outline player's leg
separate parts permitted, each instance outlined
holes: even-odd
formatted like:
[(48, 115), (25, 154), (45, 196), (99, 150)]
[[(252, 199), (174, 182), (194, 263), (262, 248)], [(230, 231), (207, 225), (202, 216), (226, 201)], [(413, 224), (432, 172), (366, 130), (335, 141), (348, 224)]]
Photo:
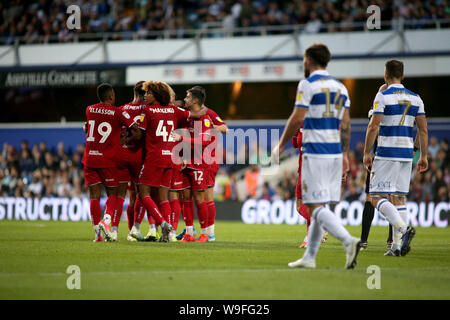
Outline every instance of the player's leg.
[(103, 237), (101, 234), (100, 224), (101, 218), (102, 213), (100, 203), (101, 191), (101, 179), (96, 169), (94, 168), (90, 168), (85, 166), (83, 170), (84, 170), (85, 180), (85, 186), (87, 187), (90, 200), (90, 213), (93, 226), (95, 233), (95, 237), (94, 241), (97, 242), (103, 241)]
[(182, 193), (183, 197), (182, 206), (182, 213), (183, 219), (185, 223), (185, 235), (184, 233), (180, 241), (181, 242), (188, 242), (195, 241), (195, 229), (193, 224), (194, 220), (195, 211), (194, 210), (194, 203), (193, 203), (191, 187), (188, 188), (183, 190)]
[(373, 205), (372, 204), (370, 195), (367, 192), (363, 212), (362, 222), (361, 239), (362, 243), (361, 245), (361, 249), (366, 249), (368, 248), (368, 244), (367, 242), (372, 222), (374, 217), (375, 209)]
[[(409, 252), (409, 245), (415, 233), (415, 228), (409, 228), (401, 216), (395, 205), (391, 201), (394, 201), (392, 197), (389, 202), (388, 197), (389, 194), (403, 193), (406, 194), (409, 190), (409, 179), (410, 173), (411, 163), (404, 163), (396, 161), (381, 161), (374, 160), (373, 169), (374, 174), (370, 190), (372, 197), (372, 205), (377, 208), (379, 212), (383, 214), (396, 231), (401, 233), (402, 243), (400, 250), (397, 252), (393, 250), (389, 250), (386, 254), (388, 256), (396, 256), (399, 252), (402, 256)], [(395, 238), (395, 232), (392, 237)]]
[(367, 249), (368, 245), (367, 242), (371, 226), (374, 216), (375, 209), (371, 202), (371, 198), (369, 193), (370, 179), (371, 175), (370, 170), (367, 174), (366, 178), (365, 187), (366, 198), (363, 211), (362, 223), (361, 238), (361, 249)]
[(215, 223), (216, 209), (214, 199), (214, 194), (215, 178), (220, 165), (214, 164), (209, 167), (205, 172), (208, 176), (207, 188), (205, 196), (205, 200), (207, 205), (208, 211), (208, 220), (206, 230), (207, 228), (207, 234), (209, 238), (209, 241), (216, 241), (215, 234)]
[(176, 231), (178, 226), (180, 214), (181, 214), (181, 207), (179, 197), (181, 192), (177, 191), (170, 190), (169, 193), (169, 201), (171, 209), (172, 215), (171, 219), (172, 223), (171, 222), (173, 229), (172, 233), (176, 240), (178, 240), (176, 236)]
[(209, 237), (209, 241), (214, 241), (216, 240), (215, 235), (215, 223), (216, 209), (215, 205), (214, 198), (213, 186), (208, 186), (208, 187), (205, 192), (205, 200), (208, 211), (208, 220), (206, 229), (206, 233)]
[(131, 185), (128, 186), (128, 192), (129, 202), (127, 208), (127, 218), (129, 232), (131, 230), (134, 224), (134, 209), (136, 201), (136, 192), (134, 184), (131, 181)]
[(206, 242), (209, 240), (206, 229), (208, 221), (208, 210), (207, 205), (205, 199), (206, 190), (193, 190), (193, 196), (197, 209), (198, 218), (201, 229), (201, 233), (198, 239), (196, 239), (196, 242)]
[(148, 213), (153, 217), (158, 225), (164, 225), (168, 223), (164, 220), (163, 216), (155, 203), (150, 195), (151, 193), (151, 186), (143, 184), (139, 184), (138, 187), (139, 197)]
[[(313, 220), (321, 227), (343, 243), (346, 253), (346, 261), (345, 268), (350, 269), (356, 265), (356, 258), (359, 250), (360, 240), (351, 236), (338, 219), (324, 204), (338, 201), (340, 197), (342, 170), (342, 158), (332, 159), (323, 159), (304, 157), (302, 163), (302, 186), (306, 186), (302, 189), (304, 203), (307, 204)], [(302, 259), (288, 265), (294, 267), (310, 267), (315, 264), (315, 257), (321, 244), (317, 245), (317, 240), (322, 237), (319, 226), (309, 231), (308, 241), (313, 241), (308, 246)]]
[(301, 197), (296, 197), (296, 205), (297, 211), (306, 221), (306, 232), (305, 237), (302, 243), (299, 247), (300, 248), (306, 248), (307, 246), (308, 240), (307, 242), (308, 232), (310, 227), (311, 221), (311, 216), (309, 213), (308, 206), (304, 205)]
[(123, 211), (123, 206), (128, 186), (128, 182), (120, 182), (118, 187), (106, 187), (108, 197), (115, 195), (114, 213), (112, 217), (111, 223), (111, 227), (113, 238), (117, 239), (118, 232), (118, 228)]
[(164, 168), (160, 168), (147, 166), (143, 166), (139, 178), (139, 183), (138, 187), (139, 197), (148, 213), (154, 218), (157, 224), (161, 226), (163, 234), (163, 241), (166, 241), (168, 238), (168, 234), (172, 228), (170, 224), (165, 220), (154, 200), (153, 200), (151, 195), (152, 189), (158, 193), (158, 189), (161, 184), (162, 179), (164, 171)]
[(101, 190), (102, 185), (99, 183), (92, 185), (88, 186), (88, 190), (90, 201), (90, 210), (91, 218), (93, 226), (95, 233), (95, 237), (94, 242), (101, 242), (104, 240), (101, 232), (99, 224), (101, 219), (101, 208), (100, 204)]

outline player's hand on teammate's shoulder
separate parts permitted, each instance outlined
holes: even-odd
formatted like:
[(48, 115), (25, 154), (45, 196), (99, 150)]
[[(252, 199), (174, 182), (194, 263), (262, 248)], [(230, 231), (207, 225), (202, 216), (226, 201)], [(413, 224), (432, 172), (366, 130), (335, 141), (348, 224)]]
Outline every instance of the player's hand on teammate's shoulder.
[(183, 138), (180, 137), (182, 136), (180, 135), (174, 131), (172, 131), (170, 135), (171, 135), (171, 136), (175, 141), (179, 141)]
[(381, 85), (378, 91), (379, 92), (386, 90), (388, 87), (388, 85), (386, 84), (382, 84), (384, 85)]

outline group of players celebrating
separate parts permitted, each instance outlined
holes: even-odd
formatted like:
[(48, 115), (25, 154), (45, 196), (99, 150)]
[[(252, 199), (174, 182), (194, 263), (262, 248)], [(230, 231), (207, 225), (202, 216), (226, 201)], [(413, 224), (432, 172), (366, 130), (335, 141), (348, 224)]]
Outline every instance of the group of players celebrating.
[[(218, 134), (228, 132), (227, 124), (212, 110), (204, 106), (206, 94), (202, 87), (195, 86), (188, 90), (184, 101), (176, 101), (174, 90), (166, 83), (161, 81), (140, 81), (134, 85), (134, 101), (120, 107), (115, 107), (115, 95), (113, 87), (106, 83), (97, 86), (98, 103), (87, 107), (85, 128), (86, 136), (86, 146), (83, 158), (85, 181), (89, 193), (91, 217), (95, 234), (94, 242), (109, 241), (117, 241), (119, 224), (127, 191), (130, 197), (127, 213), (129, 233), (127, 239), (131, 241), (192, 242), (204, 242), (215, 241), (215, 206), (213, 198), (213, 188), (216, 174), (219, 166), (215, 151)], [(149, 233), (144, 237), (139, 230), (146, 211), (150, 226)], [(194, 216), (194, 202), (196, 206), (201, 229), (201, 235), (195, 239)], [(103, 219), (100, 203), (102, 185), (106, 188), (107, 197)], [(176, 231), (181, 214), (187, 227), (177, 236)], [(161, 234), (156, 232), (160, 225)]]

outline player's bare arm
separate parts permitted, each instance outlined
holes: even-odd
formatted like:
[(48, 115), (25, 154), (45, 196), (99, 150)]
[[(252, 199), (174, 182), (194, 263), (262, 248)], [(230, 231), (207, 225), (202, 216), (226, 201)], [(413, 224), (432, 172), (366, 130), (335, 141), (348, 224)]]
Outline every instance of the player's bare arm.
[(273, 150), (271, 154), (278, 154), (283, 151), (285, 146), (291, 139), (296, 133), (299, 129), (302, 121), (304, 120), (307, 110), (306, 108), (295, 107), (292, 113), (287, 122), (279, 143)]
[(345, 178), (346, 174), (349, 170), (348, 154), (350, 143), (351, 128), (350, 127), (350, 116), (349, 109), (345, 109), (342, 121), (341, 122), (340, 126), (341, 142), (341, 146), (343, 154), (343, 173), (344, 171), (343, 177)]
[(428, 167), (427, 152), (428, 154), (428, 130), (427, 125), (426, 118), (424, 115), (420, 115), (416, 117), (416, 124), (418, 129), (418, 133), (417, 136), (419, 137), (420, 151), (420, 157), (417, 164), (418, 171), (421, 173), (426, 171)]
[(371, 118), (367, 129), (365, 141), (364, 154), (363, 163), (367, 170), (372, 166), (372, 157), (370, 153), (376, 138), (378, 135), (379, 128), (382, 118), (383, 120), (384, 115), (382, 114), (374, 114)]
[(223, 124), (225, 125), (213, 125), (213, 128), (218, 131), (224, 134), (227, 134), (229, 130), (227, 126), (228, 125)]

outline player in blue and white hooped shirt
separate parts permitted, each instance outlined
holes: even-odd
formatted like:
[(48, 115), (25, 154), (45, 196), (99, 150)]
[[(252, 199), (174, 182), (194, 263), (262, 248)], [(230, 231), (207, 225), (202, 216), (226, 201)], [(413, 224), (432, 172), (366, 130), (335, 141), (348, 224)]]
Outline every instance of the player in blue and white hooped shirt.
[(322, 236), (325, 230), (341, 241), (344, 245), (346, 253), (346, 261), (345, 268), (350, 269), (354, 268), (359, 250), (360, 240), (351, 236), (338, 219), (325, 205), (340, 201), (340, 193), (343, 174), (348, 171), (348, 162), (347, 153), (349, 148), (350, 132), (350, 101), (347, 90), (343, 84), (334, 78), (325, 69), (331, 57), (328, 48), (322, 44), (313, 44), (304, 52), (303, 61), (305, 79), (299, 82), (295, 107), (287, 123), (279, 143), (274, 149), (272, 153), (275, 159), (298, 129), (303, 119), (303, 144), (302, 175), (301, 179), (303, 199), (304, 204), (307, 205), (312, 217), (308, 233), (308, 246), (302, 258), (294, 262), (288, 263), (289, 267), (315, 268), (315, 259), (321, 243)]
[[(384, 255), (389, 256), (405, 256), (410, 250), (410, 243), (415, 234), (415, 229), (408, 226), (408, 218), (406, 206), (406, 197), (409, 191), (410, 179), (414, 146), (413, 128), (415, 122), (417, 126), (420, 148), (420, 158), (417, 164), (418, 172), (423, 172), (427, 170), (428, 164), (427, 160), (428, 138), (427, 125), (423, 102), (419, 95), (405, 88), (401, 83), (404, 78), (402, 62), (397, 60), (388, 60), (385, 65), (385, 80), (388, 87), (376, 95), (373, 106), (373, 115), (367, 128), (363, 162), (366, 168), (372, 167), (369, 188), (369, 193), (372, 199), (372, 203), (386, 218), (394, 228), (392, 248)], [(369, 154), (376, 137), (378, 132), (378, 145), (374, 160)], [(387, 199), (390, 195), (392, 203)]]

